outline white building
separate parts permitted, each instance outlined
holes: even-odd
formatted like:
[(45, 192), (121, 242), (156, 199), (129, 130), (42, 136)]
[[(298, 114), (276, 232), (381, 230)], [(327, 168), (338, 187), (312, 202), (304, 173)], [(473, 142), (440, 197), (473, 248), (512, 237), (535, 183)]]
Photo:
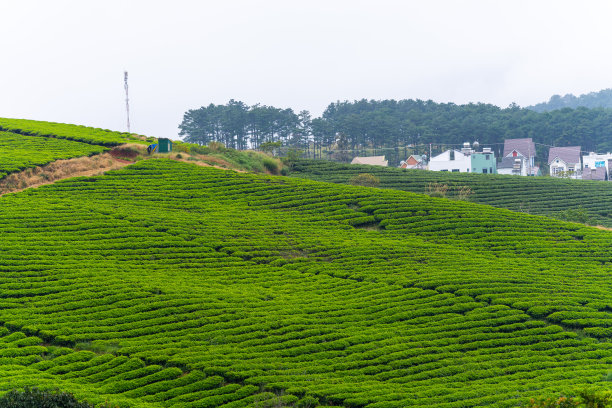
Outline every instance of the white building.
[(465, 154), (458, 150), (448, 150), (440, 154), (431, 158), (429, 162), (429, 170), (436, 171), (463, 172), (469, 172), (471, 167), (471, 158), (469, 154)]
[[(438, 155), (431, 158), (428, 165), (428, 169), (432, 171), (442, 171), (468, 173), (472, 173), (495, 174), (497, 169), (495, 156), (490, 148), (483, 148), (483, 152), (477, 152), (471, 148), (469, 143), (465, 142), (461, 150), (448, 150)], [(474, 147), (478, 146), (475, 142)]]
[(548, 163), (550, 171), (550, 175), (554, 177), (560, 177), (577, 178), (581, 175), (582, 171), (580, 160), (580, 146), (570, 146), (566, 147), (551, 147), (549, 150), (549, 154)]
[(609, 152), (605, 154), (599, 154), (591, 152), (587, 155), (583, 155), (582, 159), (583, 161), (583, 168), (585, 172), (588, 169), (595, 169), (601, 167), (606, 169), (605, 173), (609, 175), (612, 169), (610, 167), (610, 162), (612, 159), (612, 154)]

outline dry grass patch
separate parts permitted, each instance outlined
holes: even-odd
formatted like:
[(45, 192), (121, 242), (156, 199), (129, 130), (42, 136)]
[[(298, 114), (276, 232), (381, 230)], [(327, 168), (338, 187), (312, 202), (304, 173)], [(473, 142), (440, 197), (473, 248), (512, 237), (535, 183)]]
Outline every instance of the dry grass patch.
[(47, 165), (38, 167), (30, 168), (23, 171), (11, 174), (0, 180), (0, 195), (12, 192), (17, 192), (29, 188), (52, 183), (58, 180), (70, 177), (83, 176), (92, 176), (100, 174), (110, 170), (123, 167), (132, 162), (121, 160), (116, 160), (108, 153), (88, 157), (82, 157), (65, 160), (58, 160)]
[(612, 231), (612, 228), (605, 227), (600, 225), (598, 225), (594, 227), (601, 230)]

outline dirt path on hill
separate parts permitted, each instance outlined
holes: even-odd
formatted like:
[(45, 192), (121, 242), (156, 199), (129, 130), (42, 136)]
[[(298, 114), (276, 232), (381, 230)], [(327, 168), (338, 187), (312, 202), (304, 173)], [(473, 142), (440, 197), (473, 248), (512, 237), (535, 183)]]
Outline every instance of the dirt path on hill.
[(50, 184), (63, 179), (80, 176), (93, 176), (105, 173), (110, 170), (117, 169), (133, 163), (134, 162), (113, 158), (108, 152), (103, 154), (87, 157), (80, 157), (71, 159), (55, 161), (43, 166), (30, 168), (20, 172), (12, 173), (0, 180), (0, 196), (8, 193), (19, 192), (29, 188)]

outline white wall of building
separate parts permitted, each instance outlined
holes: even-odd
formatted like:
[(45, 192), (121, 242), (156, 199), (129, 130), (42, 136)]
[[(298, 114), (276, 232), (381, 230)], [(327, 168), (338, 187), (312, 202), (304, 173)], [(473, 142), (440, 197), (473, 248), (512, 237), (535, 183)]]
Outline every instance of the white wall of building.
[(498, 168), (497, 170), (497, 174), (508, 175), (513, 175), (513, 169), (509, 168)]
[(608, 166), (608, 160), (612, 159), (612, 153), (598, 154), (592, 152), (587, 155), (583, 155), (583, 168), (586, 169), (586, 168), (593, 169), (599, 167), (605, 167), (608, 174), (610, 170)]
[(436, 171), (461, 172), (463, 173), (470, 172), (471, 164), (471, 156), (463, 154), (462, 151), (454, 150), (454, 160), (451, 160), (451, 150), (449, 150), (431, 158), (429, 164), (429, 170)]

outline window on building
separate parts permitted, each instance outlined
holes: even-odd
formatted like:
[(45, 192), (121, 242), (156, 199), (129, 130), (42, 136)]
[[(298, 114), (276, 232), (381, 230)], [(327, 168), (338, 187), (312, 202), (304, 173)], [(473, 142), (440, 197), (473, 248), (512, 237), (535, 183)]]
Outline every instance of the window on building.
[(483, 174), (487, 174), (487, 172), (488, 172), (486, 168), (483, 168), (482, 171)]
[(452, 169), (452, 172), (460, 172), (460, 170), (458, 169)]
[(485, 160), (490, 160), (490, 155), (488, 154), (486, 155), (485, 156)]
[(493, 170), (491, 166), (489, 169), (489, 173), (493, 174)]

